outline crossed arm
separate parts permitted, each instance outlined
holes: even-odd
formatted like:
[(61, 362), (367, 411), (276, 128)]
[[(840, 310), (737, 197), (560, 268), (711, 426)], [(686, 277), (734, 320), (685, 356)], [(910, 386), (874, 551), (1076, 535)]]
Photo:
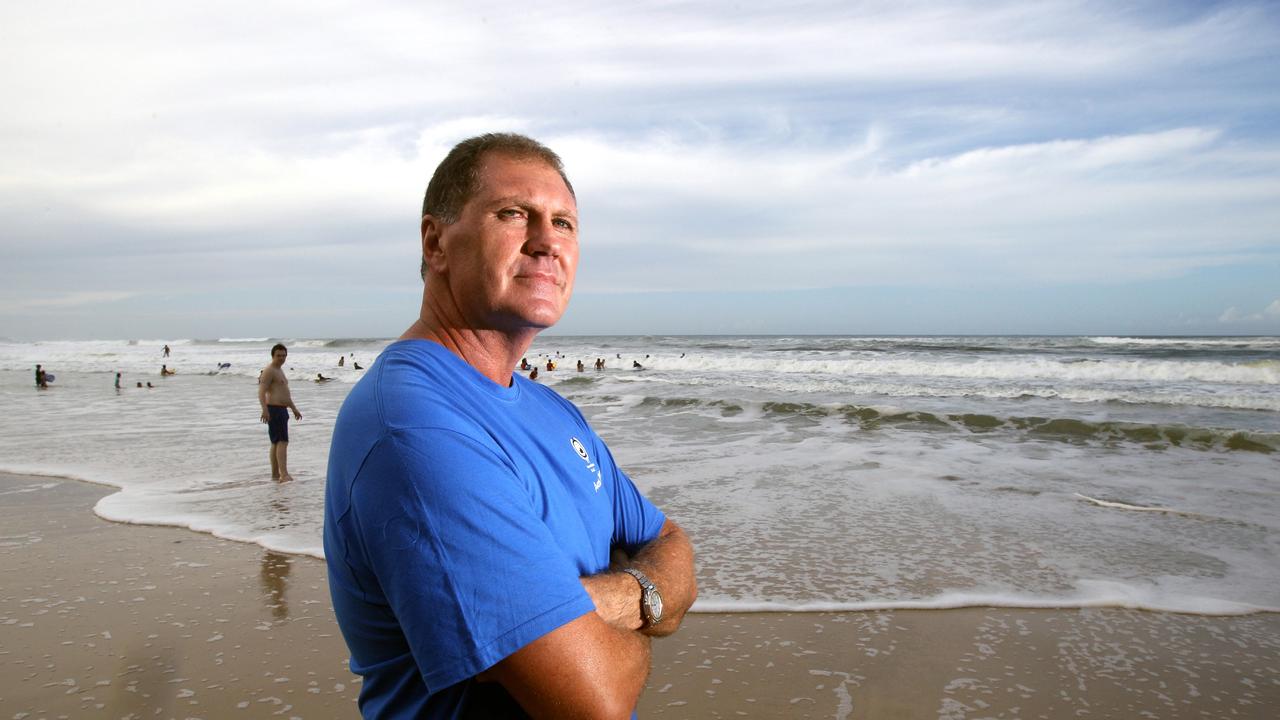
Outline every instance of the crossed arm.
[[(596, 606), (596, 612), (582, 616), (533, 641), (482, 674), (481, 679), (499, 681), (531, 716), (565, 718), (629, 718), (645, 685), (650, 665), (650, 637), (673, 634), (696, 597), (692, 546), (683, 530), (668, 518), (657, 537), (630, 557), (616, 550), (613, 564), (607, 572), (580, 579)], [(664, 609), (662, 622), (642, 630), (641, 589), (635, 578), (620, 569), (631, 566), (645, 573), (662, 593)]]

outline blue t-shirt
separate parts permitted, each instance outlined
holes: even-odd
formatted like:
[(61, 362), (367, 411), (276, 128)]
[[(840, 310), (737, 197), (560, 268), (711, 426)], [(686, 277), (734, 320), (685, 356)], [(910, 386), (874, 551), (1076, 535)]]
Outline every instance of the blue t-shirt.
[(657, 536), (666, 517), (635, 488), (576, 408), (553, 391), (516, 375), (510, 387), (498, 386), (441, 345), (422, 339), (390, 344), (351, 391), (337, 418), (329, 459), (324, 536), (330, 588), (339, 625), (351, 651), (351, 670), (364, 678), (358, 703), (368, 718), (446, 718), (517, 713), (519, 709), (498, 683), (477, 683), (471, 678), (535, 639), (595, 609), (579, 578), (607, 569), (612, 546), (635, 550)]

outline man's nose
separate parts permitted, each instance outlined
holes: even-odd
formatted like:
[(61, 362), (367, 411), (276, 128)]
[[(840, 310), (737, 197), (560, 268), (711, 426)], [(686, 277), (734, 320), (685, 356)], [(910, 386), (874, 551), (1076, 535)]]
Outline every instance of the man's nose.
[(554, 218), (546, 217), (547, 218), (538, 217), (527, 224), (527, 239), (524, 247), (526, 254), (535, 256), (546, 255), (553, 257), (559, 257), (563, 248), (565, 239), (554, 225)]

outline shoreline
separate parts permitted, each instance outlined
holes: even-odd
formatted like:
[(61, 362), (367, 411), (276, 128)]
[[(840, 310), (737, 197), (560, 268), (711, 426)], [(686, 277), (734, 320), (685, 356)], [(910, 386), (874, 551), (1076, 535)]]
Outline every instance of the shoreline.
[[(0, 552), (8, 578), (0, 598), (0, 704), (22, 717), (92, 716), (181, 717), (355, 717), (359, 678), (348, 672), (346, 648), (332, 616), (323, 561), (308, 556), (286, 555), (180, 527), (115, 523), (98, 517), (91, 509), (113, 486), (52, 477), (0, 474)], [(974, 608), (845, 612), (691, 613), (677, 635), (654, 643), (653, 670), (638, 709), (641, 717), (1011, 718), (1016, 717), (1268, 717), (1280, 703), (1280, 614), (1201, 616), (1115, 608), (1042, 609)]]
[[(1066, 598), (1034, 596), (1004, 596), (951, 592), (930, 599), (870, 602), (826, 601), (791, 603), (771, 601), (701, 601), (689, 610), (689, 614), (706, 615), (798, 614), (821, 614), (978, 609), (1049, 610), (1120, 609), (1198, 617), (1239, 617), (1262, 614), (1280, 614), (1280, 609), (1215, 598), (1198, 598), (1199, 605), (1215, 609), (1185, 609), (1134, 600), (1134, 594), (1113, 590), (1111, 596)], [(88, 505), (89, 513), (101, 520), (116, 525), (175, 529), (293, 557), (307, 557), (323, 562), (320, 552), (297, 548), (273, 547), (255, 539), (225, 533), (214, 529), (193, 527), (178, 521), (157, 520), (153, 521), (122, 519), (101, 513), (95, 502)], [(110, 482), (93, 480), (77, 475), (34, 471), (13, 471), (0, 466), (0, 478), (21, 479), (57, 484), (64, 482), (79, 483), (98, 490), (98, 500), (115, 493), (126, 492), (126, 488)], [(1102, 502), (1084, 496), (1080, 497), (1093, 502)]]

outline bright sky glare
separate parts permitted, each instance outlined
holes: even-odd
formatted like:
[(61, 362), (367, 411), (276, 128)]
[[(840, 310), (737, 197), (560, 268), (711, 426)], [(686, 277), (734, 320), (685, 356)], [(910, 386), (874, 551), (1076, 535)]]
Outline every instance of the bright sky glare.
[(453, 142), (490, 129), (528, 132), (562, 154), (579, 195), (584, 252), (574, 302), (557, 332), (578, 334), (683, 333), (899, 333), (1280, 334), (1280, 5), (1267, 2), (800, 2), (527, 3), (317, 2), (124, 3), (50, 2), (0, 8), (0, 338), (393, 337), (414, 319), (419, 299), (417, 213), (427, 178)]

